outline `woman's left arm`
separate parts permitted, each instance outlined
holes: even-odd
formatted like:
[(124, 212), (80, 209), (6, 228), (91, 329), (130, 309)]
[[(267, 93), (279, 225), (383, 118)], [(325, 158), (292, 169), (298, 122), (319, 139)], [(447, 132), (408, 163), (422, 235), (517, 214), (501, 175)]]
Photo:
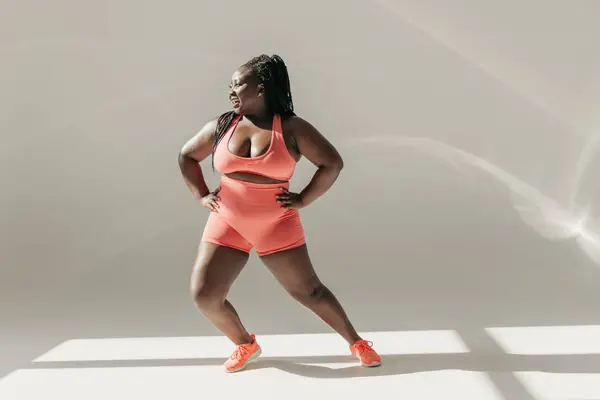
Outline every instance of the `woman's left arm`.
[(289, 130), (293, 136), (300, 153), (316, 166), (317, 170), (308, 185), (298, 194), (285, 191), (278, 198), (283, 207), (302, 208), (310, 204), (325, 193), (333, 184), (337, 179), (343, 167), (343, 161), (341, 156), (335, 147), (313, 126), (308, 122), (300, 117), (294, 116), (288, 122)]

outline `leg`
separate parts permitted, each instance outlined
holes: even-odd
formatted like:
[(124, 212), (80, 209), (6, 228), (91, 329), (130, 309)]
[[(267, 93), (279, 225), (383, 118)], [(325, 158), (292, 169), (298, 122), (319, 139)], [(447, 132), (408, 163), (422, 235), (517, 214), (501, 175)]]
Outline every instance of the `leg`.
[(233, 306), (226, 298), (231, 286), (244, 267), (249, 256), (246, 252), (212, 243), (202, 242), (199, 247), (197, 256), (194, 264), (191, 281), (191, 293), (198, 308), (209, 320), (216, 327), (237, 345), (253, 342), (253, 340), (242, 324), (239, 316)]
[(349, 320), (341, 305), (333, 294), (319, 279), (314, 269), (308, 253), (306, 244), (298, 247), (259, 257), (275, 277), (294, 298), (312, 311), (337, 332), (351, 345), (361, 339)]

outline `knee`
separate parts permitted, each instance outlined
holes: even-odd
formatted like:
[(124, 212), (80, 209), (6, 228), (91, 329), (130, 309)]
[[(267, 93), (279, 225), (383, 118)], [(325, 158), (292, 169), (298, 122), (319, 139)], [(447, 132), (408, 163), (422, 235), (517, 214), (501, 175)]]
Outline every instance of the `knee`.
[(301, 285), (295, 287), (289, 291), (292, 296), (296, 299), (302, 302), (321, 302), (328, 299), (331, 295), (330, 291), (321, 281), (317, 279), (313, 279), (305, 284)]
[(201, 282), (192, 284), (190, 289), (190, 293), (194, 302), (199, 309), (204, 310), (208, 310), (213, 308), (218, 307), (224, 302), (224, 300), (213, 287), (212, 289), (211, 286)]

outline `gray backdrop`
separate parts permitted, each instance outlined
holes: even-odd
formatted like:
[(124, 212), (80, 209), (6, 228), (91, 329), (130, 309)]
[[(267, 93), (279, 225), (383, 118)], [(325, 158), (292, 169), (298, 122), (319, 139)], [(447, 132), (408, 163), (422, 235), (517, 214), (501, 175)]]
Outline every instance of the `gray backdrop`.
[[(600, 100), (599, 2), (592, 1), (509, 1), (357, 0), (334, 2), (268, 0), (144, 2), (138, 0), (54, 1), (2, 0), (0, 16), (1, 81), (0, 234), (0, 375), (6, 374), (68, 338), (209, 335), (218, 334), (195, 310), (188, 293), (189, 272), (207, 214), (191, 197), (181, 178), (176, 159), (180, 147), (209, 119), (228, 109), (227, 88), (232, 71), (243, 62), (259, 53), (280, 54), (288, 64), (296, 111), (319, 128), (341, 151), (347, 166), (331, 192), (302, 212), (312, 258), (322, 278), (338, 296), (360, 331), (456, 329), (471, 348), (494, 352), (482, 329), (491, 326), (600, 324), (599, 226)], [(259, 333), (329, 332), (329, 328), (287, 296), (254, 255), (230, 295), (250, 330)], [(303, 159), (291, 187), (300, 191), (315, 169)], [(203, 164), (211, 187), (219, 179)]]

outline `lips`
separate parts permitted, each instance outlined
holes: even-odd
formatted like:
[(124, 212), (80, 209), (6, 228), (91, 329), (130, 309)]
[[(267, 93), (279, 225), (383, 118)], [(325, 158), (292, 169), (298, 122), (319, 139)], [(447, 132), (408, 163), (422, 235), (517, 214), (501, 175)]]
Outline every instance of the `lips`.
[(230, 98), (230, 100), (234, 106), (240, 105), (238, 104), (240, 103), (239, 99), (235, 98)]

